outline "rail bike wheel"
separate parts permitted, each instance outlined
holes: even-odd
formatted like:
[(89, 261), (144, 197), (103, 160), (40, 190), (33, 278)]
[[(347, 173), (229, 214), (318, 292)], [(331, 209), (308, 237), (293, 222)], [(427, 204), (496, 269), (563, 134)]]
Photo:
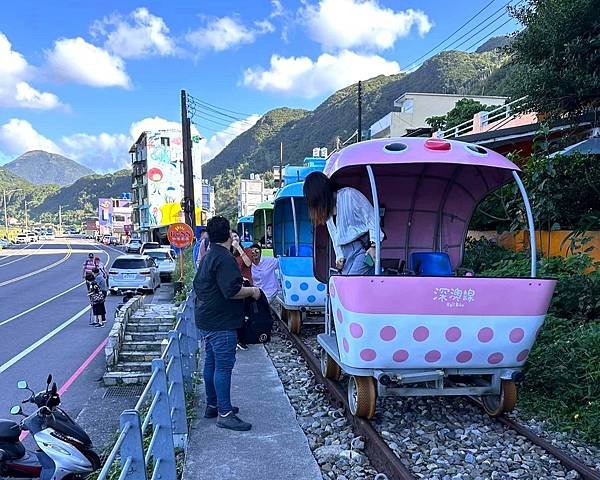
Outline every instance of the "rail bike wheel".
[(517, 388), (514, 382), (509, 380), (501, 380), (501, 390), (499, 395), (490, 395), (481, 397), (482, 404), (484, 409), (487, 414), (495, 418), (505, 412), (509, 412), (513, 410), (516, 404), (517, 398)]
[(320, 359), (320, 367), (322, 375), (326, 378), (333, 380), (338, 380), (341, 374), (341, 370), (340, 367), (326, 351), (322, 348)]
[(348, 391), (348, 401), (350, 410), (353, 415), (369, 419), (373, 418), (375, 413), (377, 393), (375, 383), (373, 377), (351, 376), (349, 380)]
[(288, 310), (286, 314), (288, 330), (294, 334), (299, 334), (301, 330), (301, 312), (298, 310)]

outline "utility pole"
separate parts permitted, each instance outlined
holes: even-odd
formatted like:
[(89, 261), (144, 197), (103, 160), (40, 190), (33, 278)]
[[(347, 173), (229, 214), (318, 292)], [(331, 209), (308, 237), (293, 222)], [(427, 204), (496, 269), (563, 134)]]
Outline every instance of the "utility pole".
[(284, 143), (280, 142), (280, 154), (279, 173), (280, 177), (279, 182), (279, 188), (281, 188), (283, 184), (283, 144)]
[(59, 205), (59, 235), (63, 236), (62, 235), (63, 233), (62, 226), (62, 207), (63, 206)]
[(183, 170), (184, 192), (183, 198), (181, 204), (184, 211), (186, 223), (195, 231), (195, 203), (193, 179), (192, 147), (191, 130), (191, 122), (188, 117), (187, 106), (187, 95), (185, 90), (181, 90), (182, 137), (183, 159)]
[(362, 141), (362, 82), (358, 80), (358, 128), (357, 141), (360, 142)]
[(25, 228), (27, 232), (28, 230), (28, 223), (27, 206), (27, 202), (28, 201), (24, 200), (24, 204), (25, 222)]

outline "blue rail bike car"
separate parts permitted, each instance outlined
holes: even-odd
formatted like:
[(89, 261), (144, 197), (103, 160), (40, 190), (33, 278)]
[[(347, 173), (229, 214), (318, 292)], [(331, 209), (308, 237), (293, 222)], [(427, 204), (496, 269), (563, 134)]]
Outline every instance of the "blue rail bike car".
[(254, 218), (252, 214), (247, 216), (241, 217), (238, 220), (236, 229), (238, 234), (240, 238), (240, 242), (244, 248), (250, 247), (253, 243), (253, 226)]
[(282, 308), (282, 319), (287, 323), (289, 330), (293, 333), (300, 333), (302, 323), (323, 323), (323, 316), (326, 298), (326, 285), (315, 279), (313, 272), (313, 228), (308, 215), (308, 209), (302, 191), (303, 181), (285, 185), (277, 194), (274, 204), (274, 253), (279, 259), (279, 275), (281, 286), (278, 298)]

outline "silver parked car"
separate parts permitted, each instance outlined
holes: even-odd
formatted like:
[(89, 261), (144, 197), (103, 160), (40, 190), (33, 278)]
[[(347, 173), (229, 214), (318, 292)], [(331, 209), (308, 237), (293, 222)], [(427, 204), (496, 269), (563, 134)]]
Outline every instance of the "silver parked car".
[(154, 292), (161, 284), (159, 268), (154, 259), (146, 255), (122, 255), (115, 259), (109, 271), (109, 287), (112, 293), (117, 293), (122, 290), (146, 290)]
[(144, 255), (148, 255), (154, 259), (158, 265), (160, 276), (169, 280), (170, 281), (173, 273), (175, 269), (175, 261), (171, 253), (170, 249), (160, 248), (158, 249), (149, 249), (145, 250)]

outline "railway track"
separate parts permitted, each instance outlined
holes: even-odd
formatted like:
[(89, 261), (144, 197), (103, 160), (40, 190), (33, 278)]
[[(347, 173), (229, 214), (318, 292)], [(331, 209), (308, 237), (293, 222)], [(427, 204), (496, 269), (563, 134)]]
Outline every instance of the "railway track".
[[(368, 456), (374, 468), (386, 475), (389, 479), (412, 480), (417, 478), (403, 463), (370, 421), (352, 415), (347, 405), (347, 392), (341, 383), (330, 380), (321, 375), (320, 362), (311, 346), (306, 344), (301, 336), (290, 333), (284, 323), (280, 322), (279, 329), (283, 335), (291, 342), (301, 355), (309, 369), (313, 372), (315, 380), (324, 386), (328, 397), (335, 405), (343, 408), (346, 417), (352, 426), (356, 435), (364, 436), (365, 442), (365, 452)], [(581, 479), (588, 480), (600, 480), (600, 473), (569, 453), (558, 448), (526, 427), (504, 415), (494, 419), (505, 427), (524, 437), (532, 444), (542, 449), (555, 458), (568, 470), (576, 471)], [(472, 403), (481, 408), (480, 402), (475, 399), (469, 399)]]

